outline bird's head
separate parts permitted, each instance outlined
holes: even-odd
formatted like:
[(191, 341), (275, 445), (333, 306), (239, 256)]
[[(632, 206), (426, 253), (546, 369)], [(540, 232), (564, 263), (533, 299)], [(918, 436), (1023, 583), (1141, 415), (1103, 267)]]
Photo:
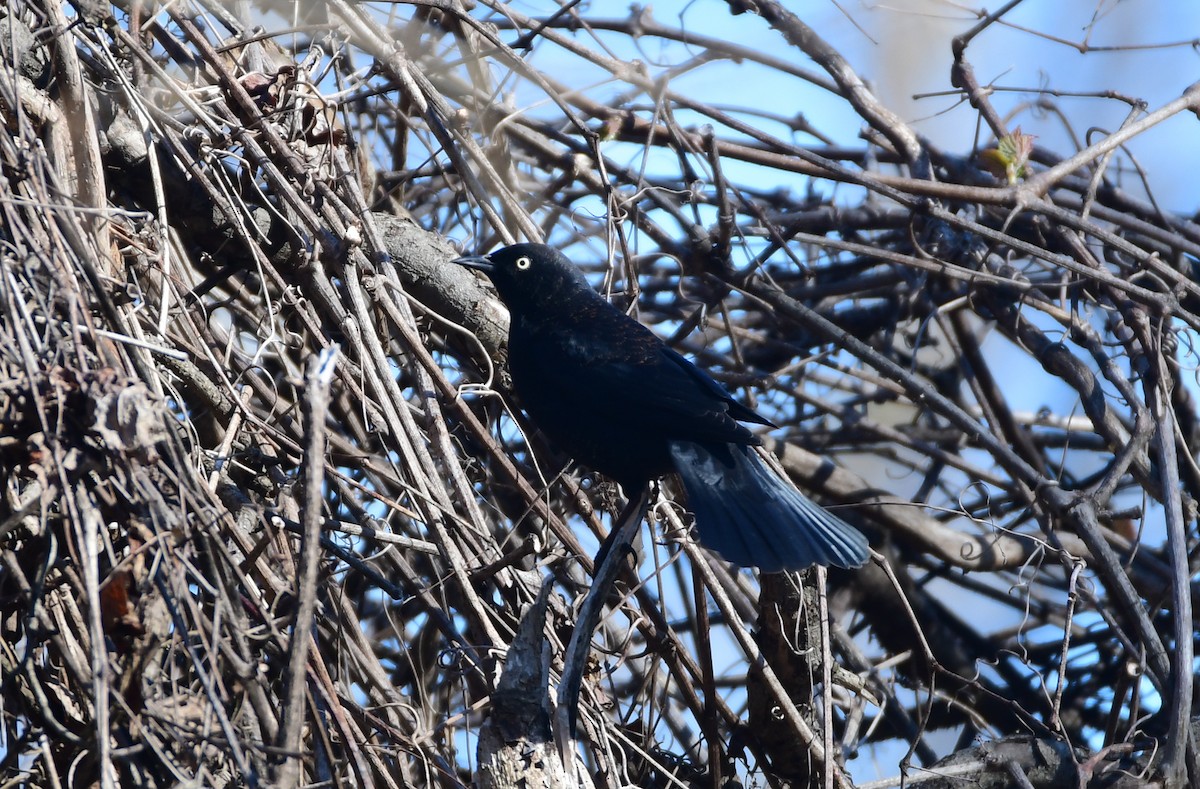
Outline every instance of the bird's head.
[(530, 310), (546, 311), (579, 293), (595, 294), (581, 272), (559, 251), (553, 247), (541, 244), (522, 243), (502, 248), (485, 256), (469, 256), (456, 259), (454, 263), (485, 272), (494, 284), (502, 301), (514, 314)]

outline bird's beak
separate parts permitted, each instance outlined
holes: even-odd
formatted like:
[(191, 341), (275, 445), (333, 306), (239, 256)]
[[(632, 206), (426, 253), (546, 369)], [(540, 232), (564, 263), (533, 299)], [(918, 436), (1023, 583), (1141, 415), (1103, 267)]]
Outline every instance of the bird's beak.
[(453, 260), (452, 263), (466, 267), (480, 270), (486, 273), (491, 273), (494, 269), (494, 264), (485, 256), (465, 256)]

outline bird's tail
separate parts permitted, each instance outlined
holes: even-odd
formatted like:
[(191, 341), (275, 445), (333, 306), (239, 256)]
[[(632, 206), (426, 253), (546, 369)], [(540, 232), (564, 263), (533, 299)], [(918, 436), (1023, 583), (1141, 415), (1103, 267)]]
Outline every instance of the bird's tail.
[(851, 568), (863, 565), (869, 556), (869, 546), (864, 534), (814, 503), (771, 469), (752, 447), (730, 444), (703, 444), (675, 441), (669, 443), (674, 465), (684, 485), (701, 543), (734, 564), (757, 567), (767, 573), (802, 569), (815, 564)]

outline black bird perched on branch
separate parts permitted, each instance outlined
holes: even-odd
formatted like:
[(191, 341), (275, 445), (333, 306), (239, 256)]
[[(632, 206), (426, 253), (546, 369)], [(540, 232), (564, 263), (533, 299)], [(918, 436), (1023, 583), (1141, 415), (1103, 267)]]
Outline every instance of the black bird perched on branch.
[(484, 256), (459, 258), (456, 263), (486, 272), (510, 312), (509, 361), (514, 386), (531, 418), (553, 443), (581, 463), (618, 481), (628, 496), (637, 498), (652, 480), (673, 472), (681, 478), (702, 544), (736, 564), (771, 572), (800, 569), (815, 564), (848, 568), (861, 566), (868, 557), (868, 542), (860, 532), (818, 506), (777, 475), (752, 448), (761, 442), (740, 422), (771, 423), (735, 400), (715, 381), (593, 290), (579, 270), (558, 250), (541, 244), (516, 244)]

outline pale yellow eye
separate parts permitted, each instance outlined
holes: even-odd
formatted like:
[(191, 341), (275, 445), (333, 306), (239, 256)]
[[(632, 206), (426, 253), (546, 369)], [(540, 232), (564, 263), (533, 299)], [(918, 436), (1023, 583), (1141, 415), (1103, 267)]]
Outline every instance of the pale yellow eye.
[(518, 269), (523, 271), (529, 269), (532, 263), (531, 258), (523, 256), (516, 259), (515, 264)]

